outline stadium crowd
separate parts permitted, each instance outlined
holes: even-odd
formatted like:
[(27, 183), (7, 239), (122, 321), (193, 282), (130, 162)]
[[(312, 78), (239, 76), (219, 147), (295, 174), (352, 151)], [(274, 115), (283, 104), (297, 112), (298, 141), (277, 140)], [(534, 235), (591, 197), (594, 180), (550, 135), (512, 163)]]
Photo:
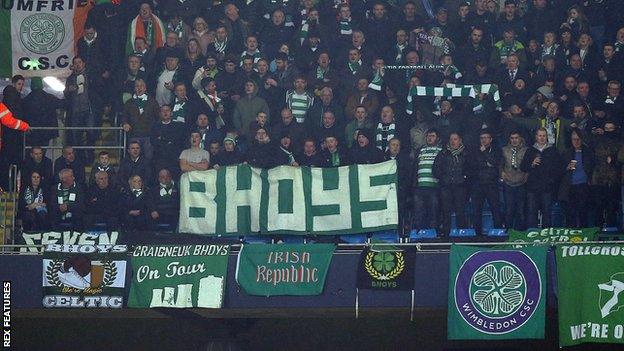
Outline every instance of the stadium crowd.
[[(100, 126), (104, 117), (114, 116), (129, 138), (126, 157), (114, 168), (106, 151), (93, 154), (69, 146), (94, 145), (99, 136), (96, 131), (70, 133), (61, 156), (53, 162), (45, 156), (45, 148), (58, 132), (35, 130), (26, 136), (30, 148), (24, 161), (19, 138), (6, 132), (4, 152), (10, 163), (21, 163), (22, 186), (19, 207), (24, 230), (38, 230), (65, 225), (82, 228), (104, 221), (109, 228), (149, 229), (165, 223), (175, 227), (179, 208), (178, 180), (181, 173), (246, 163), (254, 167), (271, 168), (279, 165), (331, 167), (353, 164), (369, 164), (391, 159), (397, 160), (400, 212), (413, 228), (436, 228), (448, 234), (454, 212), (458, 228), (472, 225), (480, 232), (485, 201), (489, 204), (495, 228), (550, 227), (550, 208), (555, 201), (563, 204), (568, 227), (615, 226), (621, 202), (624, 156), (624, 140), (621, 134), (624, 105), (621, 89), (624, 69), (624, 2), (615, 0), (477, 0), (469, 2), (454, 0), (365, 1), (359, 0), (272, 0), (222, 1), (176, 0), (152, 2), (122, 0), (116, 3), (98, 4), (90, 11), (62, 100), (43, 91), (41, 81), (33, 78), (31, 94), (22, 99), (23, 76), (15, 76), (3, 93), (5, 105), (33, 127), (57, 126), (56, 108), (65, 109), (68, 126)], [(411, 96), (411, 86), (442, 87), (448, 84), (496, 84), (501, 98), (499, 109), (492, 93), (483, 91), (475, 97)], [(90, 174), (85, 174), (86, 164), (92, 164)], [(470, 201), (473, 211), (465, 212)]]

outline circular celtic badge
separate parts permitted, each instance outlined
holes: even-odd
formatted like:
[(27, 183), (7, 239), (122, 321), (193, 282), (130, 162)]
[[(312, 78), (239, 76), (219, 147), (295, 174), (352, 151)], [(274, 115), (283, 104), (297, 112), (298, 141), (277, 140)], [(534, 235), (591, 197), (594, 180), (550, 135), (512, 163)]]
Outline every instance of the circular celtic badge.
[(534, 262), (525, 254), (519, 251), (481, 251), (472, 255), (464, 262), (457, 275), (454, 288), (455, 302), (457, 310), (464, 320), (473, 328), (481, 332), (489, 334), (504, 334), (509, 333), (519, 328), (529, 320), (539, 305), (542, 291), (540, 273)]
[(65, 35), (65, 27), (61, 18), (53, 14), (47, 13), (36, 13), (25, 18), (20, 25), (20, 39), (25, 48), (32, 52), (39, 54), (48, 54), (54, 51), (60, 46), (64, 39)]

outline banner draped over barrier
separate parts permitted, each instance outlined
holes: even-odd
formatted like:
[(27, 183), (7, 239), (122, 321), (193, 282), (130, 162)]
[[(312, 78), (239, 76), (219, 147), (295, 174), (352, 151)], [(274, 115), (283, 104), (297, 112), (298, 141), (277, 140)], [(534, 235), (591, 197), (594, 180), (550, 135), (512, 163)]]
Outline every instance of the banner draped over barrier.
[(242, 247), (239, 253), (236, 274), (236, 279), (238, 283), (247, 294), (264, 296), (289, 295), (318, 295), (322, 293), (327, 273), (335, 248), (334, 244), (305, 244), (301, 245), (293, 244), (250, 244)]
[(487, 249), (464, 246), (452, 246), (450, 256), (450, 264), (448, 314), (448, 339), (537, 339), (544, 338), (545, 332), (546, 268), (547, 247), (529, 247), (518, 250), (509, 250)]
[(566, 245), (557, 247), (556, 253), (558, 284), (558, 293), (559, 341), (561, 347), (579, 344), (584, 342), (601, 343), (624, 343), (624, 281), (624, 246), (618, 245)]
[(247, 235), (251, 233), (270, 234), (337, 234), (362, 233), (397, 228), (398, 218), (396, 161), (387, 161), (382, 163), (369, 165), (354, 165), (335, 168), (315, 168), (282, 166), (267, 170), (254, 168), (244, 165), (224, 167), (217, 170), (187, 172), (181, 178), (181, 205), (179, 231), (185, 233), (212, 235)]
[(89, 9), (94, 5), (89, 1), (58, 0), (52, 1), (20, 1), (16, 0), (3, 2), (0, 8), (0, 42), (3, 48), (0, 52), (0, 77), (10, 77), (19, 73), (25, 77), (46, 76), (66, 77), (70, 74), (69, 67), (75, 51), (75, 44), (82, 36), (83, 29)]
[(66, 231), (60, 232), (55, 231), (43, 232), (22, 232), (22, 244), (27, 245), (32, 245), (29, 247), (21, 247), (20, 252), (37, 252), (41, 251), (33, 245), (63, 244), (68, 245), (75, 245), (73, 244), (83, 245), (116, 244), (120, 241), (120, 233), (117, 231), (106, 232), (108, 231), (96, 231), (96, 230), (80, 232), (70, 230)]
[(43, 259), (43, 288), (44, 292), (43, 307), (82, 308), (122, 308), (125, 284), (127, 247), (123, 245), (46, 245)]
[(547, 228), (522, 231), (518, 231), (511, 229), (508, 230), (508, 242), (527, 243), (545, 243), (566, 242), (577, 243), (597, 240), (601, 228), (595, 228)]
[(226, 280), (229, 249), (229, 245), (171, 245), (167, 246), (136, 246), (132, 257), (133, 277), (129, 296), (128, 307), (141, 308), (168, 307), (173, 308), (222, 308)]

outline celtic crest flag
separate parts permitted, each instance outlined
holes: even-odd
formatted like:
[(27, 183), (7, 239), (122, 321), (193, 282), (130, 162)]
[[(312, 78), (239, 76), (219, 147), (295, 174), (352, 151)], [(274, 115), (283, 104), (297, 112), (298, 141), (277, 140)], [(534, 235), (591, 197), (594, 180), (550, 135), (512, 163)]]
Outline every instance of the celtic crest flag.
[(448, 312), (448, 339), (537, 339), (544, 338), (545, 319), (546, 275), (546, 247), (529, 247), (517, 250), (501, 250), (455, 245), (451, 248), (450, 261)]
[(597, 343), (624, 343), (624, 286), (624, 245), (565, 245), (557, 247), (556, 252), (558, 292), (559, 340), (561, 347), (588, 342)]
[(128, 299), (128, 307), (141, 308), (165, 307), (172, 308), (222, 308), (226, 280), (229, 251), (229, 245), (165, 245), (161, 246), (136, 246), (132, 258), (133, 274), (130, 292)]
[(81, 39), (84, 25), (89, 11), (93, 5), (90, 1), (59, 0), (51, 1), (33, 1), (15, 0), (13, 1), (3, 1), (0, 10), (0, 42), (2, 46), (0, 53), (0, 77), (9, 77), (13, 75), (20, 74), (26, 77), (38, 77), (50, 76), (65, 77), (69, 75), (69, 68), (72, 59), (75, 55), (75, 44)]
[(43, 257), (43, 306), (47, 308), (59, 307), (64, 308), (122, 308), (125, 284), (126, 271), (127, 247), (123, 245), (102, 244), (98, 245), (71, 245), (51, 244), (45, 246)]
[(412, 248), (399, 249), (391, 246), (374, 246), (369, 248), (365, 248), (360, 255), (360, 262), (358, 270), (357, 285), (358, 289), (390, 290), (410, 290), (414, 289), (414, 279), (415, 253)]

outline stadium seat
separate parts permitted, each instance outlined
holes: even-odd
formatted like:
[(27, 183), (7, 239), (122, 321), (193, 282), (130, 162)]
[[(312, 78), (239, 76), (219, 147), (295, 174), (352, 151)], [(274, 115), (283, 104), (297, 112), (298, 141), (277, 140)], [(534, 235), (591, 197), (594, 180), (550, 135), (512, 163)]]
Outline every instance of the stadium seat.
[(425, 239), (436, 239), (437, 237), (437, 231), (434, 229), (427, 229), (415, 230), (415, 229), (410, 232), (409, 238), (409, 242), (414, 242)]
[(370, 242), (376, 243), (374, 242), (395, 243), (399, 243), (400, 239), (397, 231), (395, 230), (391, 230), (393, 231), (388, 231), (378, 232), (372, 233), (371, 237), (370, 238)]
[(244, 236), (242, 240), (244, 243), (249, 244), (268, 244), (272, 243), (272, 239), (269, 237), (248, 235), (250, 236)]
[(366, 243), (367, 237), (365, 234), (351, 234), (347, 235), (342, 235), (340, 236), (340, 240), (346, 243), (353, 244), (362, 244)]
[(565, 222), (563, 211), (561, 206), (559, 202), (554, 202), (551, 207), (550, 213), (551, 217), (551, 221), (552, 227), (563, 227)]
[(487, 231), (487, 236), (492, 237), (502, 237), (507, 236), (507, 233), (505, 229), (499, 228), (492, 228)]
[(476, 233), (474, 229), (472, 228), (466, 228), (462, 229), (452, 229), (449, 236), (452, 237), (475, 237)]

